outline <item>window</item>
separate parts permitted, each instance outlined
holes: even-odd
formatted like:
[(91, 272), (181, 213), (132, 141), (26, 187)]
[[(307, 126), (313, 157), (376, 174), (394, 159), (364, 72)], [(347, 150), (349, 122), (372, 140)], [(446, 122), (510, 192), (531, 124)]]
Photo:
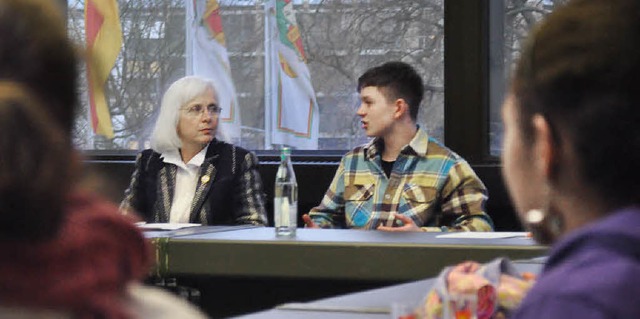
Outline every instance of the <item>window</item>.
[(503, 40), (497, 42), (501, 45), (491, 48), (502, 52), (491, 52), (493, 57), (501, 62), (492, 64), (490, 72), (498, 73), (497, 81), (493, 83), (491, 104), (489, 129), (490, 133), (490, 153), (494, 156), (500, 156), (502, 149), (502, 135), (503, 131), (500, 112), (502, 100), (514, 66), (522, 50), (523, 45), (529, 33), (533, 27), (556, 7), (566, 2), (568, 0), (504, 0), (502, 7), (498, 6), (491, 8), (496, 11), (491, 13), (492, 17), (496, 15), (502, 15), (498, 21), (503, 20), (503, 25), (499, 26), (502, 32), (492, 33), (492, 36), (501, 36)]
[[(426, 91), (418, 121), (434, 137), (444, 140), (444, 17), (443, 0), (408, 0), (386, 1), (356, 0), (329, 1), (311, 0), (293, 0), (297, 21), (308, 61), (308, 65), (319, 108), (319, 127), (318, 150), (348, 149), (367, 141), (355, 113), (358, 101), (355, 83), (359, 75), (370, 67), (392, 60), (402, 60), (412, 65), (423, 75)], [(171, 82), (185, 75), (185, 0), (118, 0), (123, 36), (122, 50), (107, 82), (106, 91), (115, 138), (109, 139), (94, 134), (89, 120), (86, 83), (80, 89), (83, 106), (76, 122), (75, 143), (83, 150), (131, 150), (136, 152), (149, 146), (148, 142), (163, 93)], [(241, 138), (235, 143), (253, 150), (269, 149), (270, 145), (265, 145), (264, 74), (264, 18), (263, 1), (218, 0), (232, 76), (241, 113)], [(68, 0), (68, 18), (69, 34), (80, 44), (84, 44), (84, 0)]]

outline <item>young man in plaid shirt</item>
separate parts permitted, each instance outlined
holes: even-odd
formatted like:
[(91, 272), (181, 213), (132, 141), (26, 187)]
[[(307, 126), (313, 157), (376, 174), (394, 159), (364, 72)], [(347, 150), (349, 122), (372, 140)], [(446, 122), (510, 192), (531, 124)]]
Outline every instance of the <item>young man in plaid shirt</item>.
[(361, 102), (356, 114), (361, 117), (362, 127), (373, 140), (352, 150), (343, 157), (332, 182), (320, 204), (303, 217), (307, 227), (373, 229), (388, 231), (492, 231), (492, 221), (484, 211), (487, 194), (486, 188), (465, 160), (429, 136), (426, 131), (416, 124), (416, 120), (424, 89), (422, 79), (412, 67), (402, 62), (389, 62), (366, 71), (357, 81)]

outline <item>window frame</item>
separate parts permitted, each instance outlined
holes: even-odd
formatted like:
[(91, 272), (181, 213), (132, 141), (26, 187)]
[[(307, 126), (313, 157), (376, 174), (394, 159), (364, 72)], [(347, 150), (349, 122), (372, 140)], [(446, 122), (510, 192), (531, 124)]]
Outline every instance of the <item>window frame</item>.
[(504, 22), (504, 0), (467, 1), (463, 0), (444, 0), (445, 32), (444, 44), (445, 50), (445, 111), (445, 144), (473, 164), (499, 164), (499, 158), (490, 154), (490, 133), (489, 129), (491, 106), (498, 110), (503, 97), (505, 81), (503, 75), (504, 63), (502, 45)]

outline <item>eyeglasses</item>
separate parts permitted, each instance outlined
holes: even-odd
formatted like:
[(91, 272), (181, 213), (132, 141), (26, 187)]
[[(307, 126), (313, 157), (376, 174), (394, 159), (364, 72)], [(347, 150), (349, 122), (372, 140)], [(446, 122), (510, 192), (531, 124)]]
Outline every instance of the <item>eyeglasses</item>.
[(187, 115), (190, 116), (195, 117), (199, 116), (205, 112), (205, 109), (210, 114), (213, 116), (217, 116), (221, 113), (222, 109), (221, 107), (215, 104), (210, 104), (206, 106), (204, 106), (200, 104), (196, 104), (189, 107), (183, 107), (179, 109), (185, 110)]

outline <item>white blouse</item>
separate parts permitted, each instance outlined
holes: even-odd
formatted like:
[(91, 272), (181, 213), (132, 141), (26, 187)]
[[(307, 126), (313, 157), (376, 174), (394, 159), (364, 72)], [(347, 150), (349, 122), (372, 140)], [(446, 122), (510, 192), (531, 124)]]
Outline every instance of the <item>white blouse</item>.
[(164, 162), (176, 165), (177, 169), (174, 193), (169, 218), (169, 223), (188, 223), (191, 211), (191, 207), (197, 186), (198, 174), (200, 167), (204, 161), (208, 145), (197, 154), (186, 164), (183, 162), (178, 150), (161, 154)]

